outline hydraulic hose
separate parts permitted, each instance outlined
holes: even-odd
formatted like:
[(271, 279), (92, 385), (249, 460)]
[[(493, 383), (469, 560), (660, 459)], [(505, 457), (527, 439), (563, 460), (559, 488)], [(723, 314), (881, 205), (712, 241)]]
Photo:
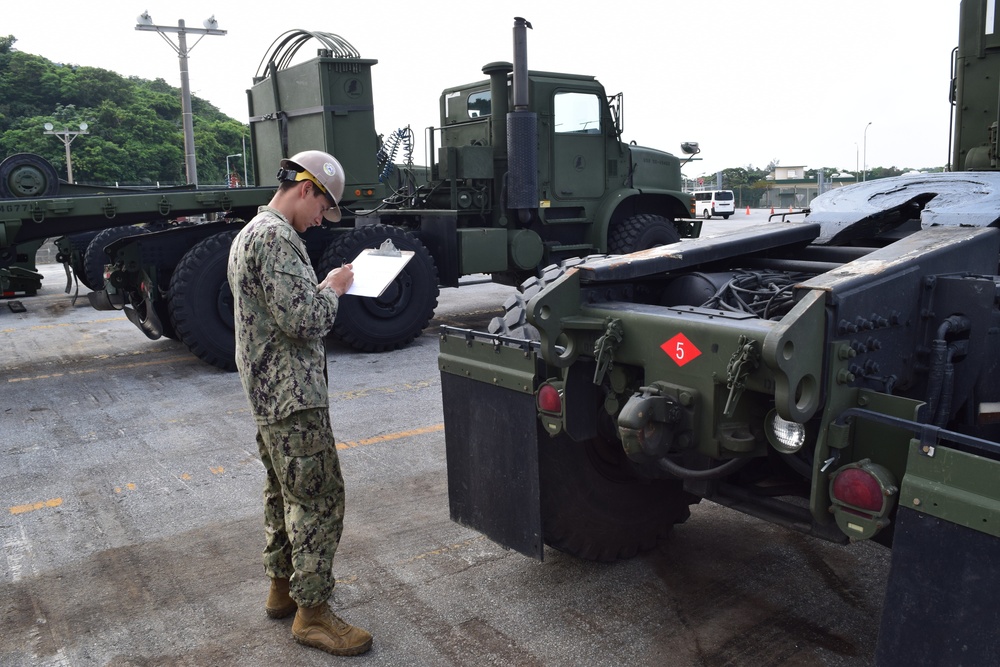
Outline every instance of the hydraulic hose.
[(934, 421), (934, 425), (941, 427), (945, 427), (951, 412), (951, 408), (954, 392), (954, 367), (952, 363), (953, 356), (956, 351), (953, 346), (949, 346), (943, 374), (940, 401)]
[[(937, 330), (936, 337), (931, 346), (930, 367), (926, 400), (927, 404), (927, 421), (939, 425), (940, 420), (947, 419), (947, 414), (950, 410), (953, 388), (953, 369), (948, 373), (954, 351), (949, 348), (946, 338), (949, 334), (954, 334), (968, 329), (970, 325), (968, 318), (960, 315), (952, 315), (942, 321)], [(945, 398), (943, 392), (947, 394), (948, 407), (946, 412), (943, 405)], [(949, 386), (945, 387), (946, 380)]]
[(661, 458), (657, 462), (660, 467), (665, 471), (681, 479), (703, 480), (718, 479), (729, 475), (745, 466), (752, 459), (748, 458), (740, 458), (734, 459), (713, 468), (702, 470), (692, 470), (681, 466), (673, 462), (666, 458)]

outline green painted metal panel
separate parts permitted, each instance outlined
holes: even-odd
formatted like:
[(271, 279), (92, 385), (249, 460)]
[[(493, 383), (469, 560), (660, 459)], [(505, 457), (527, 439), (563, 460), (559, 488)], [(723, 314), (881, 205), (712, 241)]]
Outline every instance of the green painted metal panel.
[(1000, 537), (1000, 461), (941, 446), (922, 446), (917, 439), (911, 442), (906, 474), (901, 485), (900, 505), (910, 508), (995, 537)]
[(379, 176), (376, 172), (377, 136), (375, 130), (371, 75), (371, 68), (378, 60), (320, 57), (272, 73), (258, 82), (248, 91), (251, 127), (255, 149), (255, 169), (265, 184), (277, 170), (279, 157), (292, 155), (303, 150), (320, 149), (335, 155), (341, 162), (347, 176), (348, 191), (352, 186), (377, 184)]
[(440, 339), (439, 370), (443, 373), (450, 373), (518, 392), (532, 394), (535, 389), (536, 361), (535, 354), (527, 348), (529, 342), (525, 341), (525, 347), (511, 347), (490, 339), (476, 338), (469, 334), (456, 332), (443, 334)]
[(461, 274), (466, 275), (476, 273), (489, 273), (507, 270), (507, 230), (499, 228), (469, 228), (457, 230), (459, 242), (460, 262)]

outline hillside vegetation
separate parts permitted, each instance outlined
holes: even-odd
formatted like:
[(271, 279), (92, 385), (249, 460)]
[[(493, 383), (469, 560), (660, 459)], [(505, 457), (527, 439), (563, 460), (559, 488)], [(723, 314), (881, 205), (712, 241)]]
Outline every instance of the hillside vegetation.
[[(73, 175), (76, 182), (105, 185), (170, 185), (186, 183), (180, 92), (162, 79), (151, 80), (122, 76), (109, 70), (72, 64), (54, 63), (43, 57), (15, 50), (15, 36), (0, 37), (0, 159), (15, 153), (37, 153), (51, 162), (62, 179), (66, 179), (65, 145), (59, 137), (44, 134), (44, 123), (51, 122), (58, 129), (77, 130), (81, 122), (88, 123), (87, 134), (79, 136), (71, 143)], [(205, 100), (192, 96), (198, 180), (203, 185), (226, 183), (226, 156), (243, 153), (245, 140), (249, 151), (249, 126), (227, 116)], [(230, 159), (230, 167), (243, 179), (243, 162), (238, 158)]]

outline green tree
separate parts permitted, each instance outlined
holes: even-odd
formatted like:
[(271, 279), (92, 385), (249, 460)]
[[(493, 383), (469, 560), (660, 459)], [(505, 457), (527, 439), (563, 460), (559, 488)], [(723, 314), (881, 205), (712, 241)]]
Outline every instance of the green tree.
[[(83, 183), (129, 185), (184, 184), (184, 145), (179, 91), (160, 79), (127, 78), (108, 70), (85, 66), (54, 63), (42, 57), (17, 51), (13, 46), (15, 37), (0, 38), (0, 159), (14, 153), (33, 152), (49, 160), (60, 174), (65, 175), (65, 146), (41, 129), (47, 121), (59, 127), (76, 128), (81, 121), (88, 124), (88, 134), (76, 137), (71, 146), (75, 181)], [(195, 96), (192, 100), (196, 150), (201, 184), (221, 184), (226, 182), (226, 156), (242, 152), (248, 126), (223, 114), (212, 104)]]
[[(722, 188), (733, 190), (736, 197), (736, 203), (739, 208), (749, 206), (754, 207), (758, 206), (766, 188), (766, 178), (769, 172), (764, 170), (755, 168), (751, 164), (743, 167), (727, 168), (722, 170)], [(717, 180), (717, 175), (706, 175), (702, 177), (708, 187), (714, 187)], [(763, 188), (754, 186), (762, 181), (764, 184)]]

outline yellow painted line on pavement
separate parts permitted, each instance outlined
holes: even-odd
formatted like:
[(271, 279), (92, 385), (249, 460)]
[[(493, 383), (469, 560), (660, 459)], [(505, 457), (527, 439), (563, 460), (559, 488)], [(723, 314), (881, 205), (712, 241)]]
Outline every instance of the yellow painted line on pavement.
[(385, 395), (428, 388), (436, 385), (439, 381), (427, 380), (415, 382), (381, 387), (350, 390), (331, 394), (331, 399), (350, 400), (365, 398), (374, 394), (380, 394)]
[(21, 514), (38, 510), (45, 508), (59, 507), (63, 502), (62, 498), (55, 498), (49, 500), (37, 502), (32, 504), (21, 505), (10, 507), (10, 514), (15, 515)]
[[(424, 427), (353, 441), (338, 442), (336, 446), (338, 450), (344, 450), (392, 441), (405, 438), (444, 431), (444, 424), (440, 423)], [(44, 501), (10, 507), (9, 511), (13, 516), (46, 508), (59, 507), (63, 502), (63, 498), (55, 498)], [(422, 554), (410, 560), (415, 560), (447, 551), (463, 546), (467, 543), (461, 543)], [(130, 482), (113, 488), (115, 494), (120, 494), (130, 491), (136, 491), (138, 487), (135, 483)], [(223, 474), (226, 469), (222, 466), (209, 466), (210, 473), (217, 476)], [(186, 480), (192, 477), (187, 473), (183, 473), (179, 478)], [(146, 364), (134, 364), (137, 366)]]
[(418, 435), (443, 431), (444, 427), (443, 422), (435, 425), (389, 434), (383, 435), (355, 441), (338, 442), (336, 446), (338, 450), (345, 450), (362, 446), (376, 444), (395, 440)]

